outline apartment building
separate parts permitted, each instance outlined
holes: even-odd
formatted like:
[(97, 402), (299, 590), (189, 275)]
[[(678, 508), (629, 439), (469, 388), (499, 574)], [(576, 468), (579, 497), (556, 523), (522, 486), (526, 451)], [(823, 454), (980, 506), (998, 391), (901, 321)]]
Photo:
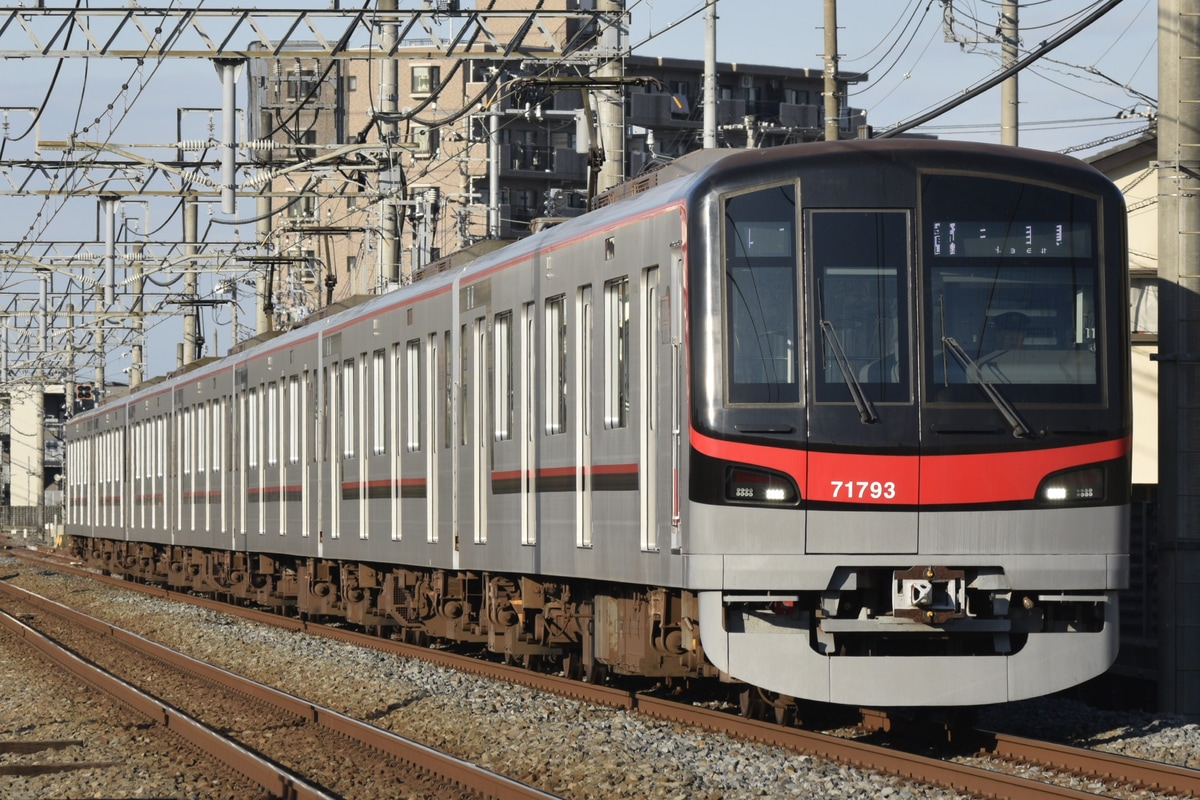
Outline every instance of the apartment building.
[[(703, 61), (635, 56), (620, 61), (621, 86), (581, 88), (581, 63), (549, 52), (519, 62), (491, 57), (485, 46), (453, 59), (433, 57), (419, 46), (405, 45), (390, 72), (382, 60), (253, 59), (247, 64), (249, 138), (271, 142), (255, 155), (274, 170), (289, 169), (270, 184), (270, 280), (276, 327), (285, 327), (348, 297), (385, 291), (394, 283), (405, 283), (446, 256), (485, 241), (526, 236), (543, 221), (584, 213), (597, 156), (620, 159), (620, 175), (629, 178), (703, 145)], [(717, 142), (720, 147), (761, 147), (824, 139), (823, 71), (736, 63), (717, 63)], [(623, 142), (613, 148), (611, 134), (597, 127), (601, 103), (617, 104)], [(865, 114), (842, 104), (838, 123), (843, 139), (857, 136), (866, 123)], [(598, 39), (587, 31), (566, 25), (556, 35), (586, 52)], [(866, 75), (842, 75), (838, 96)], [(385, 86), (395, 80), (394, 103)]]

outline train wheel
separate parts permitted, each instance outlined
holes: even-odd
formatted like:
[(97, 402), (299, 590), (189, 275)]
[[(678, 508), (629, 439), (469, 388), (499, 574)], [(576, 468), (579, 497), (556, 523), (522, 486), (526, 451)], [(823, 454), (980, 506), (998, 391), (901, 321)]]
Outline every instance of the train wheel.
[(581, 680), (582, 674), (582, 654), (575, 652), (569, 652), (562, 657), (562, 668), (563, 676), (570, 680)]
[(607, 666), (593, 660), (587, 662), (581, 653), (569, 653), (563, 657), (563, 668), (564, 676), (570, 679), (596, 685), (603, 684), (607, 676)]
[(790, 727), (795, 725), (798, 717), (797, 708), (794, 702), (791, 702), (791, 698), (781, 697), (776, 700), (774, 708), (774, 714), (776, 723), (781, 726)]
[(739, 692), (739, 709), (742, 717), (760, 720), (764, 718), (768, 704), (757, 687), (751, 686), (744, 686)]

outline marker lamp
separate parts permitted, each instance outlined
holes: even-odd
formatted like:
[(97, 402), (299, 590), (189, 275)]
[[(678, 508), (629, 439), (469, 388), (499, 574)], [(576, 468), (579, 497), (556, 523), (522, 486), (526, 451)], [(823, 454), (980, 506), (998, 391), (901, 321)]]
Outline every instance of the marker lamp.
[(1043, 480), (1038, 488), (1037, 499), (1045, 505), (1070, 505), (1099, 503), (1105, 499), (1105, 470), (1101, 467), (1089, 467), (1054, 473)]
[(725, 492), (725, 499), (730, 502), (737, 503), (792, 506), (799, 501), (799, 493), (790, 477), (768, 470), (738, 466), (729, 466), (726, 471)]

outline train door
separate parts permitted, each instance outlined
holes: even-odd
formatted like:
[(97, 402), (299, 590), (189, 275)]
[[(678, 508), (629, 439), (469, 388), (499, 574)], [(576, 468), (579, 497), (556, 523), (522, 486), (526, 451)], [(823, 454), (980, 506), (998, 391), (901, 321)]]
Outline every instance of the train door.
[(397, 514), (398, 522), (392, 538), (400, 541), (408, 531), (421, 531), (425, 524), (426, 511), (425, 446), (423, 410), (427, 391), (422, 362), (422, 341), (418, 338), (406, 340), (403, 350), (403, 364), (397, 364), (397, 402), (401, 405), (400, 418), (397, 423), (402, 443), (398, 451), (399, 465)]
[(641, 546), (643, 551), (659, 550), (658, 535), (658, 518), (659, 496), (658, 477), (661, 473), (658, 468), (659, 444), (657, 440), (660, 426), (658, 418), (659, 408), (658, 378), (659, 372), (658, 334), (659, 294), (658, 279), (659, 271), (656, 266), (643, 270), (641, 297), (642, 301), (640, 333), (637, 339), (640, 345), (640, 414), (640, 453), (638, 473), (641, 477), (641, 505), (640, 512)]
[(439, 528), (441, 517), (439, 506), (440, 490), (440, 459), (438, 454), (441, 446), (438, 436), (438, 421), (446, 404), (439, 399), (449, 391), (444, 382), (445, 372), (440, 366), (443, 359), (438, 343), (438, 333), (430, 333), (428, 339), (424, 379), (427, 391), (424, 438), (427, 443), (425, 465), (426, 489), (426, 541), (432, 544), (439, 541)]
[(339, 511), (335, 538), (345, 535), (362, 535), (361, 529), (362, 481), (360, 429), (362, 392), (360, 362), (351, 356), (344, 359), (339, 377), (340, 399), (338, 422), (339, 449), (336, 454), (340, 465), (339, 483), (331, 489), (337, 494)]
[[(234, 397), (230, 412), (231, 475), (233, 528), (235, 535), (244, 537), (247, 531), (247, 491), (246, 425), (247, 407), (246, 372), (243, 367), (235, 371)], [(245, 539), (240, 540), (245, 546)]]
[(577, 369), (574, 397), (577, 423), (575, 427), (576, 449), (576, 544), (580, 547), (591, 547), (593, 526), (592, 500), (593, 484), (591, 426), (593, 360), (592, 355), (593, 309), (592, 286), (587, 285), (579, 287), (575, 319), (578, 329), (574, 344)]
[(300, 444), (306, 423), (303, 407), (303, 397), (299, 375), (291, 375), (281, 380), (284, 396), (281, 416), (284, 421), (283, 439), (285, 443), (281, 457), (282, 461), (280, 487), (281, 517), (280, 534), (289, 536), (300, 533), (303, 502), (299, 487), (305, 467), (300, 450)]
[[(326, 499), (323, 531), (327, 531), (331, 539), (337, 539), (340, 535), (341, 482), (342, 466), (341, 441), (341, 380), (340, 363), (335, 359), (327, 368), (327, 379), (325, 384), (326, 424), (327, 439), (326, 458), (327, 471), (324, 495)], [(318, 540), (318, 554), (321, 554), (323, 539)]]
[[(480, 315), (475, 319), (471, 333), (469, 389), (470, 407), (465, 409), (470, 417), (467, 433), (464, 437), (464, 447), (469, 448), (471, 459), (466, 465), (470, 471), (472, 523), (475, 543), (484, 544), (487, 540), (489, 477), (491, 472), (487, 406), (488, 365), (487, 315)], [(464, 365), (464, 392), (467, 392), (467, 367)]]
[[(861, 454), (875, 450), (892, 453), (918, 438), (919, 419), (913, 386), (912, 352), (911, 215), (907, 210), (807, 209), (805, 215), (807, 306), (811, 358), (808, 389), (810, 456), (805, 496), (810, 504), (807, 545), (808, 552), (850, 552), (911, 553), (917, 550), (917, 516), (915, 511), (889, 513), (885, 525), (877, 515), (848, 516), (844, 511), (857, 506), (865, 511), (890, 506), (916, 506), (917, 460), (902, 456), (863, 459)], [(822, 524), (821, 515), (838, 514), (838, 524)]]
[(283, 470), (279, 456), (280, 451), (279, 438), (283, 430), (279, 420), (280, 404), (280, 382), (270, 381), (263, 385), (261, 400), (264, 443), (261, 467), (262, 481), (262, 491), (260, 497), (261, 518), (262, 522), (260, 534), (264, 535), (269, 531), (276, 534), (283, 532), (283, 523), (281, 502), (282, 496), (281, 489)]
[[(392, 443), (388, 432), (394, 423), (388, 369), (388, 352), (379, 347), (370, 353), (369, 372), (363, 377), (366, 390), (364, 432), (363, 529), (364, 537), (374, 529), (380, 532), (386, 531), (393, 524), (392, 512), (396, 482), (393, 474)], [(372, 323), (378, 326), (381, 321), (377, 319)]]
[(524, 303), (520, 325), (520, 361), (518, 394), (520, 398), (518, 417), (520, 421), (520, 507), (521, 545), (533, 545), (537, 543), (537, 480), (536, 461), (538, 440), (536, 418), (536, 370), (537, 366), (536, 303)]
[(439, 374), (441, 397), (439, 414), (441, 418), (439, 447), (445, 455), (438, 465), (439, 471), (432, 500), (438, 508), (438, 518), (439, 530), (435, 532), (435, 541), (442, 541), (448, 538), (450, 542), (454, 568), (458, 566), (458, 546), (457, 487), (455, 483), (457, 467), (454, 446), (456, 425), (455, 406), (455, 366), (457, 362), (455, 342), (455, 330), (443, 330)]
[(300, 409), (302, 422), (299, 455), (300, 471), (299, 508), (302, 538), (310, 538), (314, 512), (319, 513), (319, 503), (312, 488), (313, 482), (312, 471), (318, 463), (318, 451), (316, 445), (316, 439), (319, 426), (316, 413), (319, 406), (316, 400), (317, 373), (306, 369), (303, 373), (302, 395)]

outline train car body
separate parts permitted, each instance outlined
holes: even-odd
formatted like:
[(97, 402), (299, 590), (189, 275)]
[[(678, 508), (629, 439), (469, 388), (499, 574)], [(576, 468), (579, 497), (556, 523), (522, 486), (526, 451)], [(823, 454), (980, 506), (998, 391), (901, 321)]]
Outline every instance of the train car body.
[(1077, 684), (1104, 671), (1116, 656), (1116, 592), (1127, 584), (1130, 418), (1124, 201), (1111, 183), (1080, 161), (1018, 149), (934, 142), (841, 142), (696, 154), (618, 202), (479, 258), (100, 405), (68, 424), (68, 532), (81, 554), (110, 571), (420, 636), (476, 641), (511, 657), (561, 657), (567, 671), (724, 677), (761, 688), (768, 697), (889, 706), (977, 705), (1031, 697)]

